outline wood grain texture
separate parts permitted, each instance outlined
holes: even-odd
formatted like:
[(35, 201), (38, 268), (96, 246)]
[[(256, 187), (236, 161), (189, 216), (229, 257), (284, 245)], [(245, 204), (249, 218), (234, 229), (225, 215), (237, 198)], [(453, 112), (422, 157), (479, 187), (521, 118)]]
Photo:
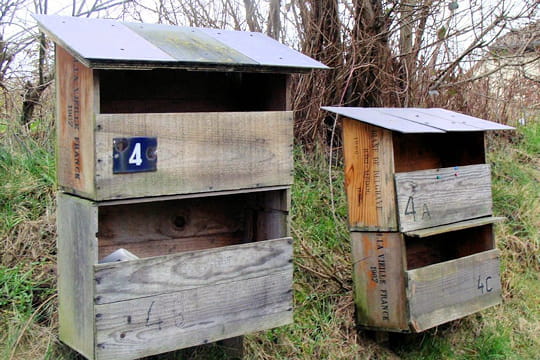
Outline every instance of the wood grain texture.
[(93, 265), (97, 263), (97, 246), (96, 235), (98, 224), (97, 208), (90, 202), (67, 194), (59, 193), (57, 199), (57, 225), (58, 269), (59, 335), (62, 341), (90, 359), (94, 359), (94, 310), (92, 301), (94, 288)]
[(203, 287), (156, 296), (95, 306), (97, 339), (96, 353), (99, 360), (127, 360), (206, 343), (287, 324), (292, 321), (292, 269), (259, 277)]
[(288, 236), (288, 190), (282, 189), (263, 192), (254, 192), (217, 196), (151, 202), (110, 205), (106, 202), (99, 202), (99, 253), (100, 259), (120, 248), (124, 248), (141, 258), (164, 255), (181, 252), (213, 248), (255, 241), (274, 239)]
[(472, 165), (455, 168), (445, 168), (433, 170), (426, 170), (395, 174), (395, 182), (399, 215), (400, 231), (404, 232), (447, 224), (484, 216), (492, 215), (491, 181), (489, 165)]
[(490, 217), (485, 217), (471, 220), (467, 220), (445, 225), (423, 229), (406, 232), (405, 235), (413, 237), (417, 237), (421, 238), (454, 231), (462, 230), (475, 227), (504, 221), (507, 218), (503, 217), (498, 217), (488, 216)]
[(368, 233), (352, 232), (352, 252), (354, 292), (358, 322), (360, 326), (381, 328), (393, 331), (405, 331), (409, 329), (407, 319), (404, 268), (405, 250), (403, 240), (399, 233)]
[(95, 265), (96, 293), (96, 304), (102, 304), (151, 296), (178, 291), (242, 280), (264, 276), (275, 272), (292, 271), (292, 237), (224, 247), (215, 249), (197, 251), (123, 262), (112, 263)]
[[(243, 112), (238, 113), (118, 114), (104, 114), (97, 116), (96, 145), (96, 168), (97, 200), (163, 195), (238, 189), (292, 184), (292, 165), (293, 127), (292, 112)], [(158, 138), (158, 163), (156, 172), (150, 172), (127, 174), (112, 174), (112, 149), (113, 137), (154, 136)]]
[(57, 177), (59, 186), (69, 192), (93, 198), (95, 189), (94, 178), (95, 169), (94, 148), (94, 113), (96, 109), (94, 72), (79, 62), (61, 47), (56, 45), (56, 94), (57, 144)]
[(388, 130), (376, 127), (351, 119), (345, 118), (343, 122), (343, 132), (345, 175), (345, 183), (348, 205), (349, 228), (353, 231), (397, 231), (397, 222), (395, 206), (395, 193), (393, 181), (393, 167), (392, 133)]
[(238, 244), (244, 241), (243, 234), (247, 219), (248, 209), (254, 206), (254, 195), (248, 194), (241, 194), (218, 197), (163, 201), (147, 203), (105, 206), (99, 208), (99, 249), (100, 259), (119, 248), (124, 248), (141, 258), (215, 247)]
[(500, 303), (501, 299), (501, 287), (499, 273), (499, 250), (490, 250), (484, 252), (458, 259), (424, 267), (415, 270), (407, 271), (408, 282), (407, 291), (412, 326), (415, 331), (419, 332), (449, 321), (454, 320)]

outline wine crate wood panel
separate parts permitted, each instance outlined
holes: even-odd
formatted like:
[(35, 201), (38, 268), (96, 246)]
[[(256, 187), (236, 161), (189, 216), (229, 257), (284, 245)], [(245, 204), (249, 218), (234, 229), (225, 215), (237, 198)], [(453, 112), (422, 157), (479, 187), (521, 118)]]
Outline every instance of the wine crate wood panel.
[(58, 264), (59, 330), (62, 341), (92, 360), (94, 352), (94, 309), (92, 299), (94, 295), (94, 281), (93, 266), (98, 260), (97, 241), (96, 236), (98, 224), (97, 208), (88, 205), (88, 201), (64, 194), (59, 193), (57, 199), (57, 232)]
[(500, 303), (501, 299), (501, 288), (499, 270), (499, 251), (495, 249), (473, 255), (413, 270), (407, 271), (408, 286), (407, 291), (412, 326), (415, 331), (419, 332), (449, 321), (460, 318)]
[(404, 270), (404, 244), (401, 235), (397, 233), (352, 232), (352, 246), (353, 274), (355, 295), (355, 302), (357, 306), (357, 316), (360, 323), (367, 327), (375, 327), (385, 329), (394, 329), (409, 330), (406, 314), (405, 280), (402, 275)]
[(345, 186), (348, 202), (349, 228), (355, 231), (397, 231), (397, 221), (395, 213), (395, 193), (392, 176), (393, 172), (392, 138), (390, 131), (379, 128), (346, 118), (343, 122), (344, 162), (345, 168)]
[[(97, 116), (96, 147), (96, 196), (98, 200), (237, 189), (292, 184), (292, 137), (293, 125), (292, 112), (248, 112), (243, 113), (123, 114), (103, 114)], [(133, 137), (139, 136), (158, 137), (158, 156), (157, 171), (132, 174), (112, 174), (112, 146), (114, 138)]]
[(56, 46), (56, 94), (57, 102), (56, 106), (57, 118), (57, 172), (58, 184), (76, 194), (93, 194), (94, 188), (94, 177), (89, 175), (95, 172), (94, 131), (93, 113), (100, 110), (95, 107), (98, 102), (99, 93), (94, 89), (98, 86), (98, 78), (94, 76), (94, 71), (83, 65), (61, 47)]
[(395, 178), (397, 201), (399, 215), (400, 231), (404, 232), (446, 224), (492, 215), (491, 181), (489, 164), (429, 170), (426, 170), (395, 174)]
[(101, 360), (127, 360), (215, 341), (265, 329), (284, 325), (292, 321), (292, 264), (291, 269), (258, 277), (209, 286), (205, 286), (183, 291), (96, 306), (96, 357)]
[(276, 272), (292, 271), (292, 238), (283, 238), (215, 249), (195, 251), (117, 263), (110, 263), (95, 265), (96, 291), (96, 304), (102, 304), (158, 295), (166, 293), (225, 283), (232, 281), (239, 281)]

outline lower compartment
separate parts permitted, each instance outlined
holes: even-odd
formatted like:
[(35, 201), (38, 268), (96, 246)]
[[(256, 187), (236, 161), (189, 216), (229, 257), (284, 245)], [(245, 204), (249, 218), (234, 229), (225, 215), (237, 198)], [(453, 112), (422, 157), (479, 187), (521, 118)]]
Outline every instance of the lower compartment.
[[(143, 203), (113, 203), (95, 202), (66, 194), (58, 193), (58, 248), (59, 330), (62, 341), (89, 359), (129, 360), (209, 343), (279, 326), (292, 322), (292, 305), (293, 245), (288, 233), (289, 189), (258, 190), (248, 193), (207, 196), (198, 198), (152, 199)], [(130, 254), (117, 262), (102, 262), (111, 259), (110, 254)]]
[(351, 232), (352, 247), (354, 292), (358, 323), (361, 327), (382, 331), (407, 332), (419, 332), (479, 311), (501, 302), (501, 290), (499, 270), (499, 252), (494, 247), (492, 223), (423, 237), (412, 236), (396, 232)]
[(499, 251), (494, 249), (461, 258), (407, 271), (407, 297), (409, 308), (411, 329), (416, 332), (423, 331), (430, 328), (471, 314), (500, 303), (501, 299), (501, 287), (499, 269)]

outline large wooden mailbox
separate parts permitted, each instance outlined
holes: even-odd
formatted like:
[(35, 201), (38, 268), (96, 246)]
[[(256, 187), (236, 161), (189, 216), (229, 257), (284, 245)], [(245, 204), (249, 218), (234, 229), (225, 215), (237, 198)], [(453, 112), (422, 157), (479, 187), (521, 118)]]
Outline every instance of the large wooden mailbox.
[[(293, 164), (293, 118), (287, 94), (288, 74), (325, 66), (258, 33), (141, 24), (52, 16), (35, 16), (41, 28), (56, 44), (58, 156), (58, 250), (60, 339), (89, 359), (133, 359), (238, 336), (292, 322), (292, 240), (287, 229)], [(114, 254), (121, 262), (105, 262)]]
[(415, 109), (323, 107), (343, 117), (344, 171), (352, 245), (353, 275), (358, 323), (363, 327), (378, 330), (405, 332), (418, 332), (481, 310), (501, 302), (501, 291), (499, 273), (499, 255), (495, 245), (492, 224), (503, 219), (492, 216), (492, 203), (490, 169), (485, 162), (484, 131), (512, 129), (510, 127), (442, 109)]

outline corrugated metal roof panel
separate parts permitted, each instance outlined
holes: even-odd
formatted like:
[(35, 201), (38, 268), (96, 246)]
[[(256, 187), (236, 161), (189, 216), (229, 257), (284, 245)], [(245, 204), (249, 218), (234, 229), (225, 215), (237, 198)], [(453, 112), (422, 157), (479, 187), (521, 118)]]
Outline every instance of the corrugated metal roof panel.
[(220, 66), (231, 67), (246, 67), (268, 71), (293, 72), (314, 69), (328, 69), (325, 65), (306, 56), (262, 34), (236, 31), (179, 27), (166, 25), (126, 23), (122, 23), (110, 20), (41, 15), (34, 15), (39, 25), (51, 38), (69, 51), (82, 62), (91, 67), (105, 68), (126, 67), (157, 67), (161, 66), (187, 68)]
[(485, 120), (443, 109), (437, 108), (371, 108), (349, 107), (321, 107), (326, 110), (360, 121), (391, 130), (397, 131), (403, 133), (436, 133), (468, 131), (506, 130), (513, 129), (512, 127)]
[(376, 126), (403, 133), (445, 133), (441, 130), (415, 122), (409, 121), (393, 115), (382, 112), (377, 108), (336, 107), (322, 107), (322, 109), (347, 117), (367, 123)]

